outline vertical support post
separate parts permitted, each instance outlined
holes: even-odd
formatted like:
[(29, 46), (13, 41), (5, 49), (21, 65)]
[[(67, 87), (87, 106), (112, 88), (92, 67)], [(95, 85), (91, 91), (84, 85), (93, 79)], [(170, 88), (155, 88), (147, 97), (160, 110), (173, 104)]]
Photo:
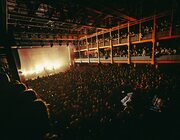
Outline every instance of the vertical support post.
[(98, 35), (97, 30), (96, 32), (96, 43), (97, 47), (98, 59), (98, 63), (100, 63), (99, 50)]
[(80, 51), (79, 41), (79, 39), (77, 44), (78, 46), (79, 57), (81, 62), (82, 62), (82, 59)]
[(10, 43), (12, 38), (10, 38), (11, 35), (9, 34), (8, 25), (8, 15), (7, 4), (7, 0), (1, 0), (0, 5), (0, 31), (2, 35), (2, 44), (4, 48), (6, 54), (9, 67), (10, 68), (13, 79), (20, 80), (20, 79), (16, 65), (12, 51), (11, 46), (12, 44)]
[(92, 47), (92, 36), (91, 38), (91, 49)]
[(141, 40), (141, 34), (142, 36), (141, 31), (141, 20), (139, 23), (139, 43)]
[(69, 59), (69, 64), (71, 67), (72, 63), (71, 50), (70, 45), (66, 46), (68, 47)]
[(104, 30), (103, 33), (103, 48), (105, 45), (104, 34)]
[(89, 52), (89, 46), (87, 36), (86, 37), (86, 43), (87, 47), (85, 48), (87, 48), (88, 58), (88, 63), (90, 63)]
[(119, 29), (120, 31), (119, 27), (120, 28), (118, 24), (118, 44), (120, 44), (120, 32)]
[[(76, 48), (76, 42), (74, 40), (72, 44), (72, 53), (73, 53), (73, 57), (72, 57), (72, 65), (75, 66), (75, 59), (78, 59), (76, 58), (76, 54), (75, 53), (77, 53), (77, 50), (75, 49)], [(76, 51), (75, 50), (76, 50)]]
[(171, 16), (170, 29), (169, 36), (172, 36), (173, 26), (173, 22), (174, 18), (173, 20), (174, 16), (173, 10), (172, 8)]
[(153, 26), (152, 39), (152, 53), (151, 60), (151, 64), (154, 65), (155, 61), (155, 54), (154, 56), (155, 52), (156, 40), (156, 16), (154, 16), (153, 19)]
[(128, 53), (128, 64), (130, 64), (130, 25), (128, 21), (128, 35), (127, 39)]
[(110, 54), (111, 60), (111, 65), (113, 62), (113, 52), (112, 39), (112, 30), (110, 28), (110, 50), (111, 56)]

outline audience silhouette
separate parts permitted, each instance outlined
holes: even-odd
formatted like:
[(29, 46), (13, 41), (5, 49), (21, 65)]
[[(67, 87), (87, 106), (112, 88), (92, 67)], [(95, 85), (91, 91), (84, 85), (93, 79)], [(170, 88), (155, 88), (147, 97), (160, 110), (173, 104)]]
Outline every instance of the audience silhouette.
[(26, 87), (26, 85), (16, 80), (17, 81), (11, 81), (7, 74), (1, 73), (0, 74), (0, 105), (0, 109), (2, 112), (0, 116), (1, 128), (1, 140), (43, 140), (45, 135), (50, 131), (49, 113), (47, 107), (46, 103), (38, 97), (37, 93), (33, 90)]

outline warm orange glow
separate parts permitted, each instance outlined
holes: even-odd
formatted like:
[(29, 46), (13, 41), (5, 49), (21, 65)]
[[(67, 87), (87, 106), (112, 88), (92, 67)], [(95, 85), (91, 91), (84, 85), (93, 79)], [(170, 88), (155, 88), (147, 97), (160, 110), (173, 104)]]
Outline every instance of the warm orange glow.
[(27, 79), (31, 78), (35, 78), (39, 76), (45, 76), (57, 73), (64, 70), (66, 66), (67, 67), (68, 67), (70, 62), (69, 57), (69, 52), (67, 47), (53, 47), (51, 48), (40, 48), (24, 49), (20, 49), (18, 50), (20, 58), (21, 64), (21, 69), (18, 71), (21, 71), (23, 76)]
[(53, 63), (53, 64), (46, 62), (48, 63), (45, 63), (40, 65), (36, 65), (35, 68), (27, 71), (22, 69), (23, 70), (21, 70), (23, 75), (27, 76), (28, 75), (36, 74), (40, 74), (46, 71), (46, 70), (51, 71), (57, 70), (64, 64), (57, 63)]

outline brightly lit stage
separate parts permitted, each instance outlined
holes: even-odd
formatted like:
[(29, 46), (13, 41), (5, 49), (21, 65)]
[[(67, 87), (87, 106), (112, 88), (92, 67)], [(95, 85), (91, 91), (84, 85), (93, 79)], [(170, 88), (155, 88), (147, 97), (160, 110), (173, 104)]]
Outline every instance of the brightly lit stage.
[(39, 77), (45, 76), (53, 74), (60, 72), (62, 72), (69, 67), (70, 61), (69, 53), (69, 48), (64, 46), (65, 47), (54, 46), (52, 47), (34, 48), (22, 49), (18, 49), (19, 56), (20, 58), (21, 68), (18, 70), (21, 78), (30, 79), (34, 78)]

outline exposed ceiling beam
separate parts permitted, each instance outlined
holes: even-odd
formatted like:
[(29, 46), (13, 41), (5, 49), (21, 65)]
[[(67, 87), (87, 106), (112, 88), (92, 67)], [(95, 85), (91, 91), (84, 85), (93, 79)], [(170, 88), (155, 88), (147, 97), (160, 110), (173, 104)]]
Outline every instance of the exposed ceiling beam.
[[(80, 0), (80, 3), (78, 3), (84, 7), (88, 8), (89, 9), (93, 9), (93, 10), (98, 12), (99, 13), (103, 13), (109, 15), (109, 14), (120, 19), (125, 19), (127, 21), (135, 21), (136, 19), (125, 14), (124, 14), (121, 12), (117, 10), (104, 6), (103, 3), (98, 3), (95, 1), (88, 0), (86, 1)], [(87, 4), (88, 2), (88, 6)]]

